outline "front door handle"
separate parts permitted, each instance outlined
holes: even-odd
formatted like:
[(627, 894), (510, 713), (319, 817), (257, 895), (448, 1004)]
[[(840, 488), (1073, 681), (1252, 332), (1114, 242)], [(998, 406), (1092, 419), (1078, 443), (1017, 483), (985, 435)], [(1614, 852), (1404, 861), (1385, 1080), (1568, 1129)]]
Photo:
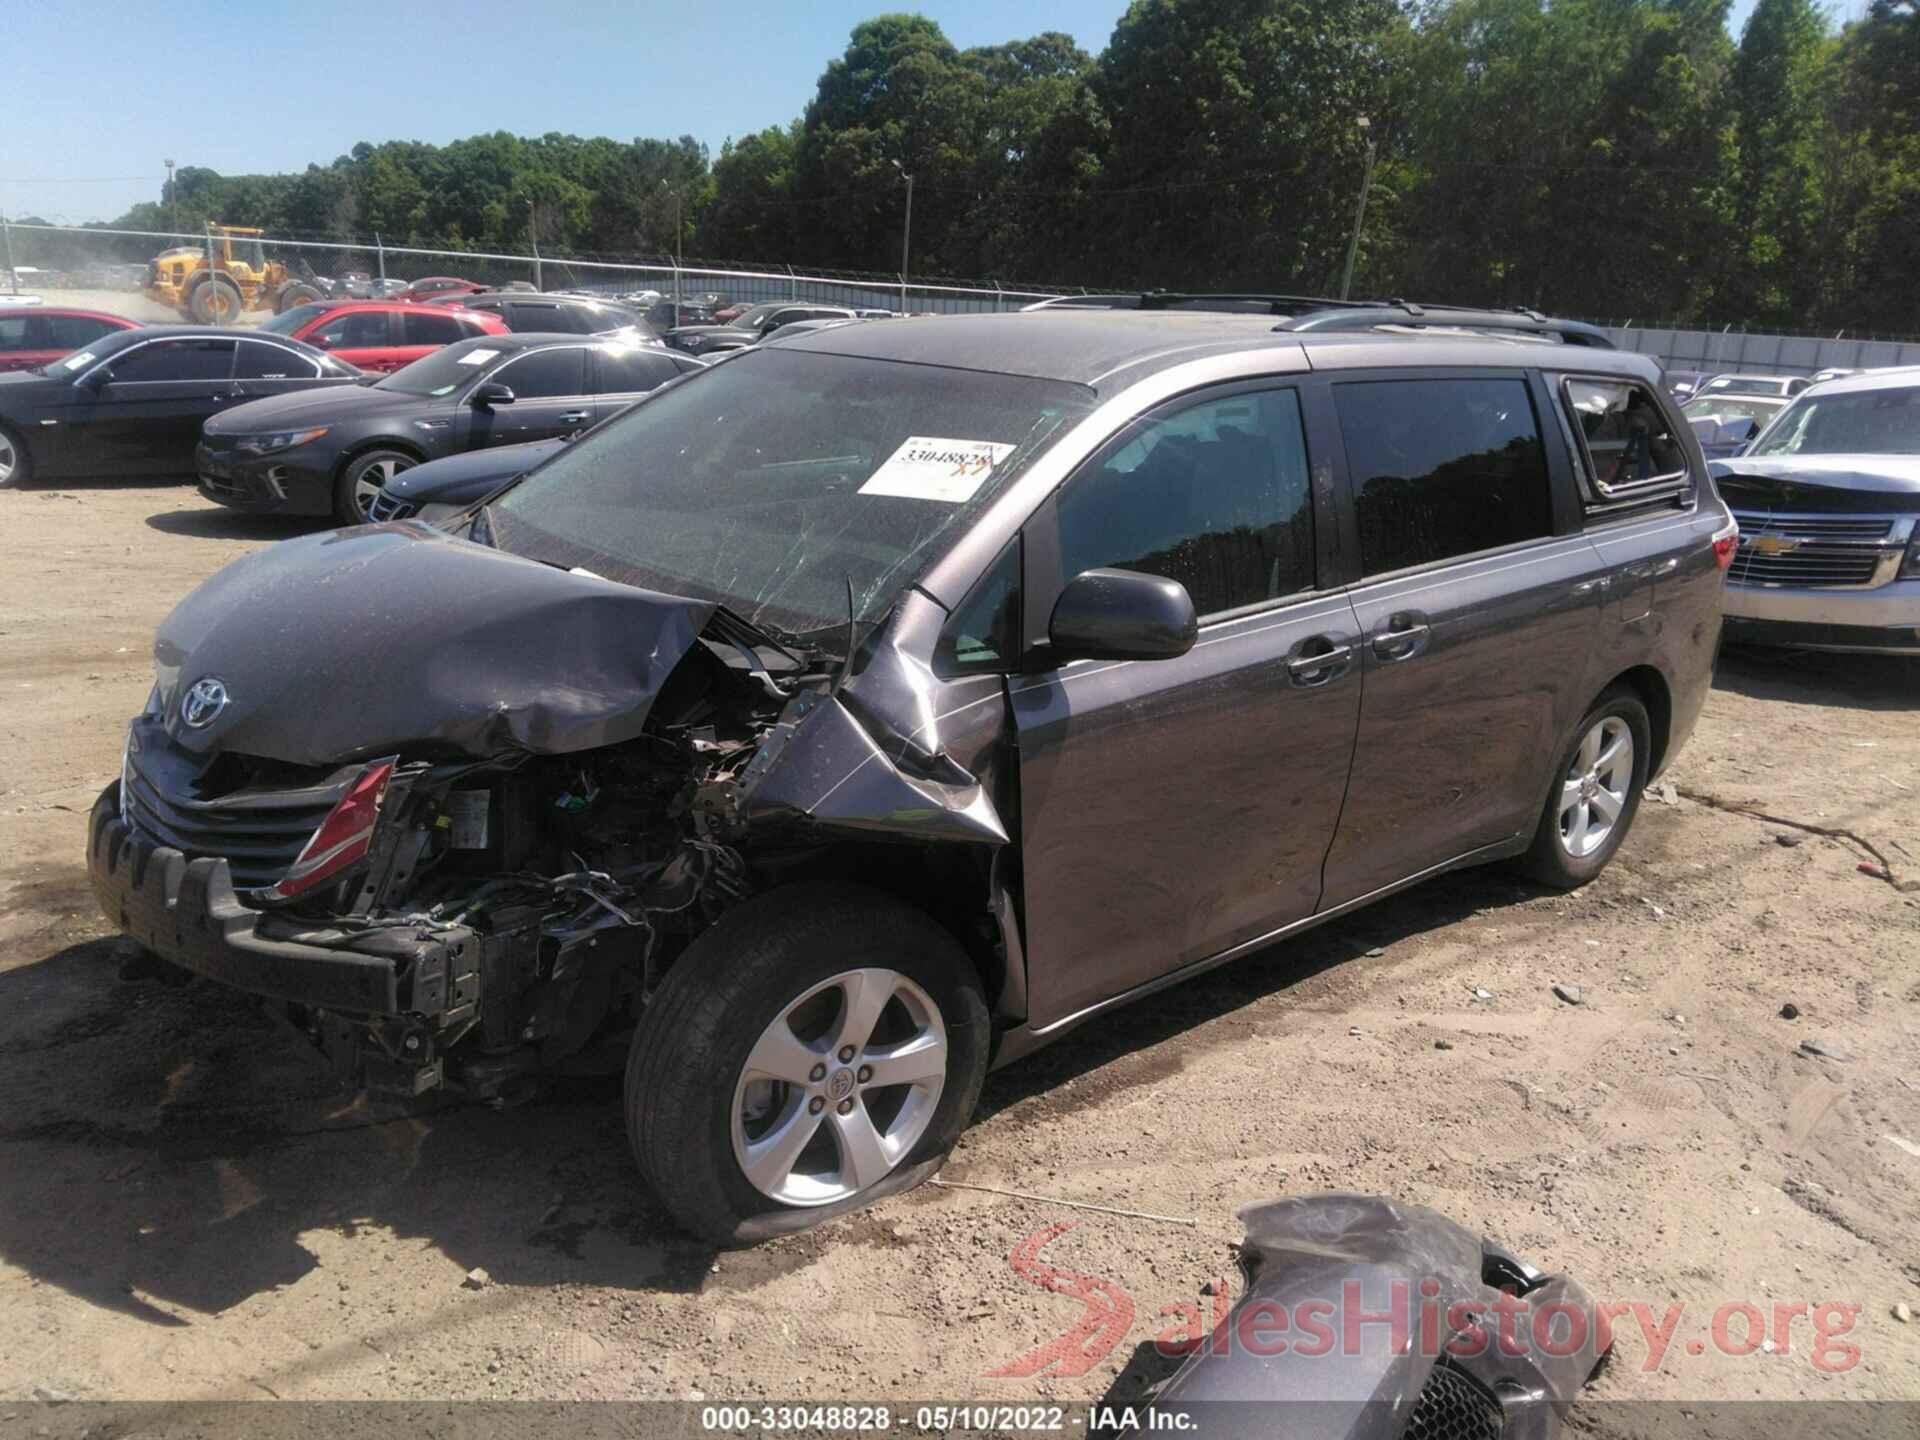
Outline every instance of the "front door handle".
[(1286, 668), (1294, 684), (1310, 687), (1323, 685), (1337, 678), (1349, 668), (1353, 651), (1350, 644), (1334, 641), (1330, 636), (1318, 635), (1301, 642), (1286, 662)]
[(590, 415), (589, 411), (582, 410), (563, 413), (558, 417), (562, 423), (578, 423), (586, 421)]
[(1377, 657), (1384, 661), (1403, 661), (1414, 657), (1425, 649), (1430, 637), (1430, 627), (1425, 616), (1416, 612), (1400, 612), (1389, 617), (1384, 628), (1376, 631), (1370, 637), (1372, 649)]

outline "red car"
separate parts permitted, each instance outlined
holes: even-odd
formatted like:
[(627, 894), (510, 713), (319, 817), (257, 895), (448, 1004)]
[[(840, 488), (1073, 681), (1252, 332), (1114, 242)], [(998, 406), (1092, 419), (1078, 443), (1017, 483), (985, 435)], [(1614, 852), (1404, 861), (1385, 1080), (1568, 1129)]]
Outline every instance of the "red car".
[(455, 277), (436, 276), (423, 278), (413, 282), (395, 298), (400, 301), (410, 303), (433, 301), (445, 297), (477, 293), (489, 288), (483, 284)]
[(294, 307), (262, 324), (259, 329), (305, 341), (358, 368), (373, 372), (393, 372), (447, 344), (484, 335), (505, 335), (509, 329), (498, 316), (449, 306), (431, 307), (395, 300), (391, 301), (321, 301)]
[(138, 323), (117, 315), (80, 309), (31, 307), (16, 308), (0, 308), (0, 372), (34, 370), (83, 348), (109, 333), (138, 327)]

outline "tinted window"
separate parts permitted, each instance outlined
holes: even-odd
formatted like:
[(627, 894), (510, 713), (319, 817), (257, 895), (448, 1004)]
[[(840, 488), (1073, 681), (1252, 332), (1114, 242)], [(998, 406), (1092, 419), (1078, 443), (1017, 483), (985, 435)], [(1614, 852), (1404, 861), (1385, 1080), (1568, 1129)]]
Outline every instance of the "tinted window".
[(501, 312), (510, 329), (518, 332), (553, 333), (578, 333), (576, 327), (570, 324), (561, 312), (561, 307), (555, 303), (514, 301), (505, 305)]
[(655, 351), (623, 346), (605, 345), (599, 351), (599, 390), (604, 393), (618, 393), (647, 391), (682, 373), (670, 358)]
[(1009, 668), (1019, 653), (1020, 617), (1020, 544), (1012, 541), (955, 612), (940, 635), (936, 649), (936, 665), (945, 674)]
[(266, 332), (287, 335), (294, 335), (309, 323), (327, 312), (332, 306), (316, 303), (309, 303), (293, 307), (262, 322), (257, 328)]
[(465, 333), (458, 319), (449, 315), (417, 310), (408, 312), (403, 318), (403, 343), (407, 345), (440, 345), (452, 343), (464, 337)]
[(274, 379), (315, 378), (319, 373), (319, 366), (308, 358), (276, 345), (243, 340), (239, 342), (235, 373), (236, 378)]
[(1572, 376), (1565, 381), (1565, 395), (1575, 415), (1582, 442), (1588, 479), (1603, 498), (1623, 490), (1686, 480), (1687, 456), (1658, 404), (1644, 386)]
[(583, 347), (574, 347), (541, 351), (509, 362), (490, 378), (513, 389), (517, 400), (585, 394), (585, 351)]
[(27, 349), (27, 318), (22, 315), (0, 315), (0, 351), (15, 351)]
[(389, 318), (385, 312), (349, 312), (324, 323), (316, 333), (306, 337), (310, 343), (327, 350), (384, 347), (390, 344)]
[(1073, 479), (1059, 501), (1063, 580), (1092, 568), (1113, 567), (1170, 578), (1185, 584), (1200, 615), (1213, 614), (1312, 588), (1313, 580), (1313, 517), (1306, 449), (1297, 393), (1287, 389), (1222, 397), (1140, 425), (1102, 459)]
[(80, 348), (107, 334), (120, 328), (103, 321), (85, 317), (52, 315), (46, 317), (49, 331), (49, 347), (65, 351)]
[(1462, 379), (1346, 383), (1334, 387), (1355, 497), (1363, 570), (1370, 575), (1490, 549), (1551, 533), (1550, 493), (1543, 448), (1525, 382), (1518, 379)]
[(128, 352), (111, 363), (111, 376), (116, 383), (156, 381), (197, 381), (229, 378), (233, 369), (235, 344), (234, 340), (198, 339), (156, 341)]

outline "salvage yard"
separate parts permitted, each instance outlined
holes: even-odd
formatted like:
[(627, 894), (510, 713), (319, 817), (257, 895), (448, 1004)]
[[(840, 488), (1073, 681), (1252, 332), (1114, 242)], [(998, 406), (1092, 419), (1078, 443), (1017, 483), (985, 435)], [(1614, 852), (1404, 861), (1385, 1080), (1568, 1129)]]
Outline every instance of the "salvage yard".
[[(106, 485), (0, 493), (0, 743), (0, 1308), (10, 1319), (0, 1397), (295, 1398), (1125, 1399), (1172, 1369), (1151, 1343), (1227, 1279), (1238, 1206), (1318, 1189), (1378, 1192), (1429, 1205), (1582, 1282), (1601, 1303), (1642, 1303), (1662, 1329), (1651, 1337), (1624, 1313), (1594, 1399), (1920, 1398), (1920, 1329), (1894, 1313), (1920, 1299), (1920, 662), (1766, 652), (1727, 653), (1701, 726), (1609, 869), (1583, 892), (1553, 897), (1494, 870), (1448, 877), (1184, 986), (997, 1074), (942, 1180), (1138, 1212), (1126, 1216), (964, 1188), (926, 1187), (800, 1236), (720, 1255), (674, 1234), (636, 1180), (614, 1083), (581, 1083), (523, 1108), (401, 1110), (358, 1103), (244, 996), (155, 972), (110, 934), (86, 890), (84, 819), (151, 684), (149, 638), (171, 603), (225, 562), (297, 531), (215, 508), (184, 486)], [(1744, 1305), (1765, 1319), (1749, 1348)]]

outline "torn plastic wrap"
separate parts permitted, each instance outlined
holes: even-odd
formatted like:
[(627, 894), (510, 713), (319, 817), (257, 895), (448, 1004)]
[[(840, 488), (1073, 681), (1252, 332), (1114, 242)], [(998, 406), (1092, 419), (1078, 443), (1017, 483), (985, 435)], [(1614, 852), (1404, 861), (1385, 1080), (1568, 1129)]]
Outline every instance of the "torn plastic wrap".
[[(378, 753), (436, 751), (479, 758), (516, 751), (565, 754), (618, 743), (640, 734), (653, 699), (713, 613), (713, 604), (638, 589), (503, 553), (419, 525), (393, 524), (289, 539), (231, 564), (189, 595), (162, 624), (154, 642), (163, 713), (174, 741), (195, 752), (229, 751), (301, 765), (324, 765)], [(183, 724), (177, 703), (181, 689), (209, 676), (222, 682), (228, 703), (199, 729)]]
[[(1328, 1194), (1286, 1199), (1242, 1211), (1247, 1288), (1239, 1301), (1155, 1398), (1155, 1409), (1189, 1414), (1195, 1435), (1234, 1437), (1285, 1435), (1313, 1440), (1386, 1440), (1404, 1433), (1501, 1436), (1503, 1440), (1548, 1440), (1602, 1357), (1594, 1301), (1580, 1285), (1564, 1276), (1545, 1275), (1431, 1209), (1376, 1196)], [(1316, 1304), (1331, 1341), (1322, 1352), (1299, 1327), (1282, 1329), (1275, 1317), (1305, 1317)], [(1516, 1345), (1503, 1345), (1496, 1305), (1506, 1291), (1520, 1307)], [(1538, 1326), (1542, 1316), (1554, 1317), (1542, 1345)]]

